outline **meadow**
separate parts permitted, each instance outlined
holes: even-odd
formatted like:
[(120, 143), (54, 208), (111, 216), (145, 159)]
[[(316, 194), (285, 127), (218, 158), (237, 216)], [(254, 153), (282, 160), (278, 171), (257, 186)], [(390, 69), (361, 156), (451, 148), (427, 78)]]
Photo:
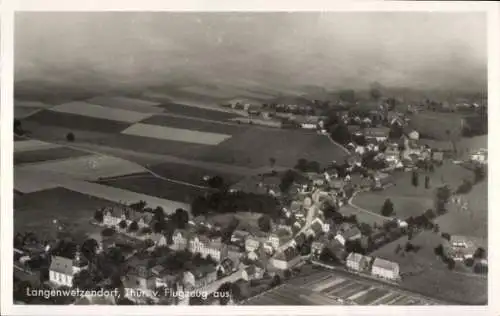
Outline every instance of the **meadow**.
[(138, 122), (150, 116), (151, 114), (132, 111), (102, 106), (80, 101), (76, 101), (54, 106), (49, 110), (52, 111), (77, 115), (88, 117), (103, 119), (127, 123), (133, 123)]
[(23, 164), (58, 160), (81, 157), (88, 155), (88, 153), (80, 151), (71, 148), (61, 147), (57, 147), (59, 148), (42, 149), (34, 151), (23, 151), (14, 153), (14, 165), (18, 165)]
[(100, 105), (106, 107), (117, 109), (133, 111), (143, 113), (160, 113), (164, 111), (164, 109), (157, 106), (161, 103), (157, 102), (153, 102), (139, 99), (134, 99), (122, 97), (111, 97), (101, 96), (86, 100), (86, 102), (93, 104)]

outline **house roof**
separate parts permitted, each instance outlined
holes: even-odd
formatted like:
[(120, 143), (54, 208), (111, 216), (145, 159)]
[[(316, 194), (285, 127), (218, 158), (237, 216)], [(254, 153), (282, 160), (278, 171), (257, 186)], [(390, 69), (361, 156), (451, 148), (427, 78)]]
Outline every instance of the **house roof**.
[(73, 275), (73, 260), (71, 259), (58, 256), (53, 256), (51, 262), (50, 267), (50, 271), (53, 271), (67, 275)]
[(372, 128), (367, 128), (364, 130), (364, 134), (367, 136), (378, 137), (387, 137), (389, 134), (390, 129), (386, 127), (376, 127)]
[(377, 267), (383, 269), (393, 271), (399, 270), (399, 264), (397, 263), (386, 260), (379, 258), (375, 258), (374, 262), (373, 263), (373, 267)]
[(206, 265), (202, 265), (194, 267), (191, 272), (192, 272), (196, 279), (197, 278), (201, 278), (206, 276), (207, 274), (212, 273), (216, 271), (216, 267), (210, 264), (204, 264)]
[(352, 253), (349, 254), (347, 258), (348, 261), (351, 261), (359, 263), (364, 259), (366, 260), (370, 260), (370, 257), (368, 257), (361, 255), (362, 254), (352, 252)]
[(291, 247), (290, 247), (281, 252), (276, 255), (275, 259), (277, 260), (286, 261), (290, 261), (299, 256), (299, 254), (297, 250), (295, 248)]
[(343, 237), (347, 239), (358, 235), (362, 233), (361, 232), (358, 227), (352, 227), (343, 233)]

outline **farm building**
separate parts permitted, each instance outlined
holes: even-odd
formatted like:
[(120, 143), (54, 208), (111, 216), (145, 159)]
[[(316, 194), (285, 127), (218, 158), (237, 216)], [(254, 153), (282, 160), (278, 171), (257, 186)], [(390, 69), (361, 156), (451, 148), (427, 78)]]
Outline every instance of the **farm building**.
[(360, 272), (367, 271), (369, 268), (372, 258), (366, 256), (360, 255), (362, 254), (351, 252), (348, 256), (346, 260), (346, 264), (347, 268), (355, 271)]
[(299, 254), (295, 248), (289, 248), (270, 259), (269, 263), (275, 268), (282, 270), (290, 269), (296, 265), (300, 262), (301, 258)]
[(394, 262), (388, 261), (380, 258), (376, 258), (373, 262), (372, 269), (372, 275), (386, 279), (395, 280), (399, 279), (399, 264)]

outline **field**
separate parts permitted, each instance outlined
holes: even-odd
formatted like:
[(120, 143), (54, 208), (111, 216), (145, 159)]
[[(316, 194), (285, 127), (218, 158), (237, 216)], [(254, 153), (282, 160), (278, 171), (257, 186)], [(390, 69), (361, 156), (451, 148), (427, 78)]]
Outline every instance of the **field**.
[[(319, 269), (316, 271), (303, 276), (302, 274), (287, 282), (282, 286), (249, 300), (246, 305), (277, 305), (281, 304), (296, 305), (336, 305), (348, 302), (349, 304), (358, 305), (432, 305), (436, 302), (422, 298), (418, 295), (412, 295), (387, 286), (384, 286), (379, 283), (354, 277), (345, 273), (332, 272)], [(292, 302), (293, 292), (297, 298), (293, 304)]]
[(190, 203), (195, 197), (203, 195), (208, 190), (201, 188), (175, 183), (156, 178), (150, 175), (145, 175), (141, 174), (139, 175), (129, 176), (99, 181), (98, 183), (113, 187), (157, 197), (186, 203)]
[(212, 120), (221, 121), (225, 121), (239, 116), (237, 114), (220, 111), (215, 110), (205, 109), (198, 107), (175, 103), (167, 103), (160, 106), (165, 109), (167, 113), (182, 115), (192, 117)]
[(29, 123), (32, 122), (47, 126), (53, 126), (67, 128), (76, 133), (77, 130), (107, 133), (118, 133), (130, 126), (130, 123), (114, 121), (101, 118), (90, 117), (73, 114), (45, 110), (36, 113), (24, 120), (23, 125), (24, 126), (24, 121), (28, 123), (25, 128), (32, 131), (29, 127)]
[(446, 131), (450, 131), (450, 136), (457, 138), (461, 137), (461, 121), (463, 117), (461, 115), (450, 113), (424, 112), (422, 113), (415, 114), (410, 117), (410, 125), (420, 133), (422, 138), (429, 138), (441, 140), (448, 140), (449, 138)]
[(123, 134), (157, 139), (190, 143), (208, 145), (217, 145), (231, 137), (230, 135), (212, 133), (195, 131), (188, 129), (182, 129), (162, 126), (137, 123), (122, 131)]
[(218, 214), (207, 216), (207, 220), (213, 223), (217, 224), (222, 227), (227, 227), (232, 219), (235, 218), (239, 220), (239, 224), (237, 229), (244, 230), (250, 232), (256, 233), (261, 231), (258, 225), (258, 219), (263, 215), (259, 213), (243, 212), (236, 212), (238, 213)]
[(88, 117), (98, 118), (113, 121), (128, 123), (133, 123), (138, 122), (150, 116), (152, 114), (143, 113), (127, 110), (120, 109), (87, 103), (87, 102), (76, 101), (55, 106), (49, 110), (52, 111), (77, 115)]
[(223, 134), (234, 135), (245, 132), (249, 127), (235, 124), (219, 123), (211, 121), (207, 121), (194, 118), (180, 117), (171, 116), (165, 115), (155, 115), (142, 121), (141, 123), (175, 128), (187, 129), (195, 131), (215, 133)]
[(14, 153), (14, 165), (24, 164), (29, 163), (33, 163), (65, 159), (74, 158), (80, 157), (88, 155), (88, 153), (72, 149), (71, 148), (59, 147), (60, 148), (42, 149), (34, 151), (23, 151)]
[(398, 240), (383, 247), (370, 254), (371, 256), (375, 256), (399, 263), (401, 272), (403, 275), (402, 286), (409, 290), (440, 299), (464, 304), (484, 304), (487, 300), (487, 279), (477, 275), (473, 274), (463, 266), (457, 265), (454, 271), (450, 271), (444, 263), (434, 253), (434, 248), (441, 243), (441, 238), (440, 233), (436, 233), (424, 231), (412, 239), (411, 243), (422, 248), (416, 253), (407, 253), (403, 256), (394, 252), (399, 243), (403, 248), (407, 241), (407, 237), (403, 237)]
[(18, 232), (33, 231), (39, 236), (50, 235), (54, 233), (55, 227), (52, 222), (56, 218), (74, 231), (83, 231), (89, 234), (97, 228), (88, 222), (93, 216), (95, 210), (101, 207), (116, 205), (115, 203), (76, 192), (62, 188), (56, 188), (48, 190), (42, 191), (34, 193), (26, 194), (14, 200), (14, 233)]
[(384, 217), (381, 215), (375, 210), (372, 212), (376, 214), (374, 214), (364, 211), (359, 210), (352, 206), (348, 205), (343, 205), (339, 210), (339, 211), (342, 215), (347, 216), (356, 215), (357, 219), (360, 223), (364, 223), (368, 224), (372, 226), (375, 223), (380, 226), (390, 219)]
[(205, 153), (201, 158), (203, 160), (256, 168), (269, 165), (269, 159), (272, 158), (276, 159), (276, 165), (284, 167), (294, 167), (300, 158), (317, 161), (323, 166), (329, 163), (333, 160), (342, 160), (346, 155), (342, 149), (336, 145), (331, 143), (329, 139), (325, 136), (299, 131), (287, 131), (256, 127), (252, 127), (242, 134), (231, 138)]
[(469, 211), (462, 211), (457, 208), (450, 207), (448, 213), (436, 219), (436, 223), (438, 223), (442, 230), (450, 233), (474, 237), (487, 240), (488, 236), (488, 186), (487, 179), (474, 186), (471, 192), (462, 196), (462, 200), (467, 201)]
[(36, 140), (19, 140), (14, 142), (14, 152), (16, 153), (34, 151), (49, 149), (54, 149), (62, 146), (59, 145), (45, 142)]
[(161, 176), (166, 178), (189, 183), (196, 185), (206, 185), (206, 183), (202, 178), (207, 175), (212, 176), (219, 176), (223, 178), (226, 184), (232, 184), (239, 181), (242, 177), (241, 175), (237, 175), (229, 172), (217, 171), (213, 169), (192, 166), (192, 165), (177, 163), (170, 163), (170, 162), (149, 167), (152, 171)]
[[(373, 211), (375, 213), (379, 214), (385, 200), (388, 198), (394, 203), (395, 216), (402, 219), (408, 218), (410, 216), (418, 216), (430, 208), (434, 208), (435, 188), (448, 183), (454, 191), (466, 178), (471, 180), (473, 176), (472, 172), (460, 166), (447, 162), (443, 166), (437, 167), (433, 173), (424, 173), (420, 174), (419, 187), (414, 187), (411, 183), (411, 172), (398, 172), (394, 173), (393, 177), (395, 185), (389, 187), (382, 191), (372, 192), (364, 192), (357, 195), (353, 200), (353, 204), (365, 209)], [(430, 176), (430, 188), (425, 190), (424, 183), (424, 178), (426, 174)]]
[(41, 110), (40, 108), (34, 107), (15, 107), (14, 110), (14, 118), (19, 119), (23, 119)]
[(87, 156), (74, 157), (69, 159), (54, 161), (47, 161), (20, 167), (18, 167), (25, 171), (46, 171), (66, 175), (72, 178), (90, 180), (96, 180), (102, 178), (114, 177), (144, 172), (144, 168), (136, 164), (118, 158), (100, 155), (85, 155)]

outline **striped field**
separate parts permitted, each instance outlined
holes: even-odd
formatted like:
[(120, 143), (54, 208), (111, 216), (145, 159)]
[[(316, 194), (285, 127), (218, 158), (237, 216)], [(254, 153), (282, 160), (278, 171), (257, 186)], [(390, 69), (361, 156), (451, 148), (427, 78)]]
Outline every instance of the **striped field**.
[(138, 122), (150, 116), (151, 114), (107, 107), (99, 105), (87, 103), (87, 102), (77, 101), (63, 104), (54, 107), (50, 109), (52, 111), (78, 115), (115, 121), (129, 123), (133, 123)]
[(204, 132), (200, 132), (187, 129), (183, 129), (138, 123), (137, 123), (122, 131), (122, 134), (145, 137), (158, 139), (175, 141), (207, 145), (216, 145), (230, 138), (231, 135), (220, 134)]

